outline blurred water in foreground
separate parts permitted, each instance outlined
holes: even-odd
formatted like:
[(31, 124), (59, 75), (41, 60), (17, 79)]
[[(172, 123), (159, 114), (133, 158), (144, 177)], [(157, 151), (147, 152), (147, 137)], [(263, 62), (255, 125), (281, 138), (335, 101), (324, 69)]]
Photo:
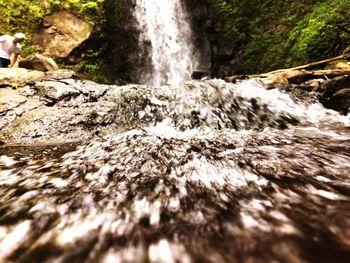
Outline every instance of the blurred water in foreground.
[[(235, 85), (213, 80), (205, 82), (191, 82), (182, 85), (162, 86), (158, 91), (164, 94), (139, 107), (138, 116), (140, 122), (147, 117), (155, 119), (141, 127), (100, 137), (87, 142), (53, 145), (19, 146), (1, 146), (0, 151), (0, 262), (223, 262), (350, 262), (350, 131), (349, 118), (332, 111), (323, 109), (319, 104), (303, 104), (295, 102), (287, 95), (275, 90), (266, 90), (256, 81), (246, 81)], [(152, 110), (157, 105), (168, 115), (161, 117)]]

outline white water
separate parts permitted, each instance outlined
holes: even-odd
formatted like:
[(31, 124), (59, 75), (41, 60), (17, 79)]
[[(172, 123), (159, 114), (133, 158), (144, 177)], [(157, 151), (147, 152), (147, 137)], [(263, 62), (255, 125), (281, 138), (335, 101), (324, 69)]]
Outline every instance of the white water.
[[(108, 126), (108, 134), (83, 143), (77, 148), (71, 146), (61, 152), (62, 145), (25, 147), (0, 147), (0, 262), (44, 262), (193, 262), (279, 262), (281, 258), (289, 262), (322, 262), (322, 258), (336, 258), (337, 253), (344, 259), (349, 258), (350, 244), (350, 197), (349, 193), (350, 179), (350, 141), (349, 118), (334, 111), (323, 109), (319, 103), (309, 106), (297, 103), (286, 94), (276, 89), (268, 90), (258, 81), (253, 79), (234, 84), (215, 79), (203, 81), (194, 80), (178, 85), (165, 85), (157, 89), (142, 86), (128, 85), (107, 91), (100, 103), (113, 104), (121, 113), (114, 120), (115, 126), (122, 126), (124, 118), (132, 124), (123, 133)], [(135, 118), (136, 124), (132, 123), (136, 111), (141, 118)], [(136, 94), (142, 98), (131, 102)], [(298, 123), (290, 122), (293, 117)]]
[(136, 0), (136, 5), (134, 14), (138, 22), (138, 26), (140, 30), (140, 46), (144, 47), (147, 42), (151, 44), (150, 48), (144, 48), (143, 52), (148, 52), (151, 59), (151, 65), (145, 65), (140, 81), (144, 84), (154, 87), (158, 87), (166, 83), (180, 83), (190, 79), (195, 61), (193, 53), (192, 38), (191, 28), (188, 21), (188, 17), (186, 12), (179, 0)]

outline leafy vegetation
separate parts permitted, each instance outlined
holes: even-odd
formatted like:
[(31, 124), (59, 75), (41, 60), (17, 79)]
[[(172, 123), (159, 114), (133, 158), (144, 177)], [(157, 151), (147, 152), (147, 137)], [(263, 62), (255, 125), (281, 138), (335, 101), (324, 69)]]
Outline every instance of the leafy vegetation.
[(245, 1), (235, 0), (208, 0), (216, 11), (224, 26), (226, 40), (230, 43), (235, 52), (243, 54), (241, 71), (246, 73), (259, 72), (290, 66), (336, 55), (350, 45), (350, 0), (300, 0), (296, 1), (288, 0), (249, 0)]
[(99, 34), (95, 35), (95, 39), (91, 39), (91, 45), (84, 50), (84, 58), (76, 67), (78, 73), (84, 77), (100, 83), (113, 84), (115, 80), (117, 68), (125, 62), (119, 56), (120, 51), (115, 48), (119, 46), (115, 44), (126, 40), (123, 37), (118, 30), (118, 21), (121, 21), (125, 13), (125, 0), (104, 0), (101, 4), (101, 10), (99, 9), (100, 14), (97, 21), (94, 22), (100, 27)]
[(104, 48), (101, 48), (97, 50), (87, 50), (85, 53), (86, 58), (77, 65), (76, 68), (80, 74), (81, 75), (85, 78), (87, 78), (99, 83), (111, 83), (112, 80), (108, 78), (108, 74), (102, 74), (107, 72), (108, 70), (108, 64), (106, 58), (105, 60), (103, 54), (105, 50)]
[(86, 16), (88, 19), (96, 21), (101, 14), (100, 7), (103, 4), (104, 0), (97, 0), (93, 1), (89, 0), (17, 0), (0, 0), (0, 7), (2, 11), (2, 14), (0, 18), (1, 33), (12, 33), (19, 30), (28, 32), (29, 34), (33, 29), (33, 25), (37, 25), (42, 20), (43, 16), (52, 12), (58, 8), (65, 8), (77, 14)]
[(298, 23), (289, 36), (289, 42), (291, 45), (291, 57), (304, 62), (310, 60), (337, 55), (350, 45), (350, 0), (333, 0), (316, 4), (311, 13)]

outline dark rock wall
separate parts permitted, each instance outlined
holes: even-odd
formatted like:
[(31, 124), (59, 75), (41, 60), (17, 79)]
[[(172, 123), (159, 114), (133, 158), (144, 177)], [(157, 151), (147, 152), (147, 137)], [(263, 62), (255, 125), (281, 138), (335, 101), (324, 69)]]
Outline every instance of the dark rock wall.
[(139, 51), (141, 48), (138, 43), (139, 32), (135, 26), (135, 21), (133, 15), (134, 1), (125, 1), (123, 8), (125, 10), (118, 11), (122, 13), (117, 13), (118, 6), (118, 1), (109, 1), (106, 6), (106, 10), (114, 10), (116, 11), (108, 13), (106, 26), (105, 24), (104, 32), (107, 44), (107, 50), (109, 53), (107, 57), (111, 64), (110, 73), (117, 81), (122, 80), (126, 82), (137, 83), (143, 66), (146, 62), (146, 56), (141, 56)]
[(209, 70), (212, 77), (217, 77), (222, 78), (229, 75), (235, 74), (239, 65), (241, 59), (239, 53), (234, 52), (233, 48), (228, 44), (224, 37), (223, 26), (213, 9), (207, 0), (183, 0), (184, 3), (191, 17), (195, 37), (194, 42), (196, 48), (200, 50), (202, 57), (201, 65), (204, 70)]

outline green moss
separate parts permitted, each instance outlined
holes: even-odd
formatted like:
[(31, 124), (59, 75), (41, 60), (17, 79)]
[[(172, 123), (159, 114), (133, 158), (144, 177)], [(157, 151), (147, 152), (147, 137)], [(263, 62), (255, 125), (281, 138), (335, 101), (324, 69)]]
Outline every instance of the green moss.
[(216, 11), (218, 19), (223, 23), (226, 39), (237, 53), (243, 53), (243, 60), (239, 73), (254, 73), (292, 66), (340, 54), (350, 43), (350, 0), (267, 0), (250, 0), (246, 1), (232, 0), (208, 0)]

